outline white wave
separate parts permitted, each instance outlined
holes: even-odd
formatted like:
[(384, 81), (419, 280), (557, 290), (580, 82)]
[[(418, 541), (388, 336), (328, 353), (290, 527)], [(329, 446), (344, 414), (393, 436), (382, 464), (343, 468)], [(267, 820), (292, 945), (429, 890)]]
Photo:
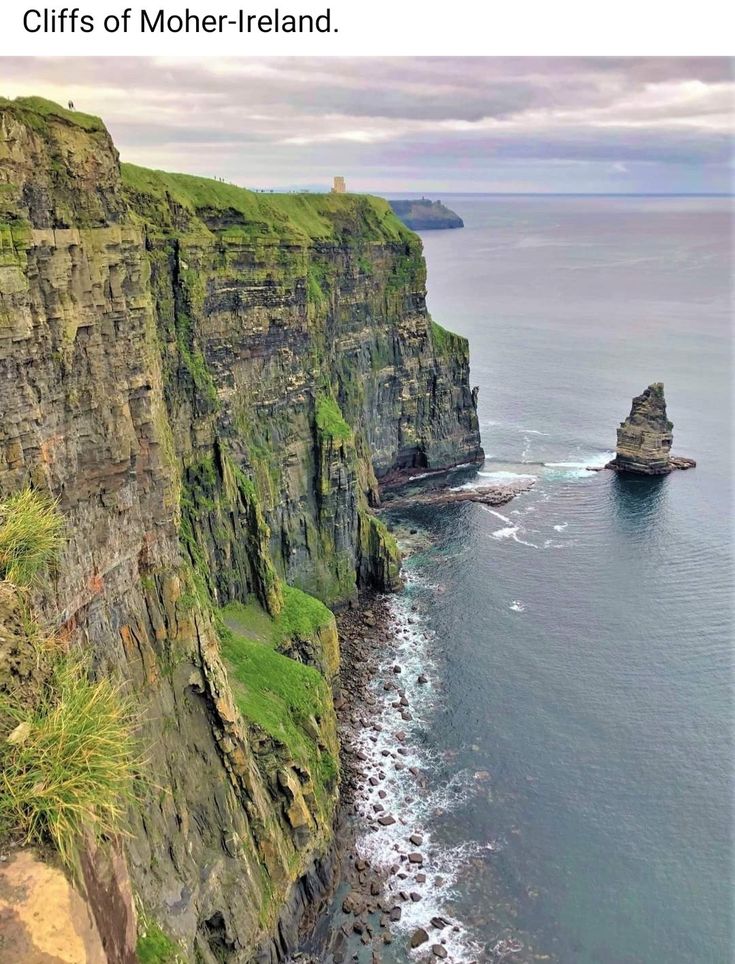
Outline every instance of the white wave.
[(511, 521), (508, 517), (497, 511), (487, 506), (483, 506), (484, 510), (509, 525), (512, 525)]
[(469, 491), (488, 487), (488, 480), (500, 485), (509, 485), (514, 483), (536, 481), (538, 477), (534, 475), (517, 473), (506, 471), (498, 471), (494, 472), (477, 472), (478, 477), (460, 485), (451, 487), (449, 491), (455, 492), (460, 491)]
[(531, 473), (515, 472), (508, 470), (497, 470), (488, 472), (484, 471), (477, 473), (484, 478), (488, 478), (500, 483), (505, 483), (520, 481), (538, 480), (538, 476)]
[(520, 544), (532, 548), (539, 549), (538, 545), (523, 539), (518, 535), (520, 527), (511, 524), (495, 531), (491, 533), (491, 537), (499, 541), (507, 539), (511, 539)]
[[(409, 482), (417, 481), (442, 474), (442, 470), (432, 470), (407, 477)], [(452, 467), (451, 471), (456, 471), (471, 467), (476, 463), (468, 462), (466, 463), (460, 463)]]
[(512, 611), (517, 612), (525, 612), (525, 605), (519, 600), (513, 600), (509, 607)]
[[(440, 779), (441, 762), (426, 751), (419, 735), (438, 698), (430, 682), (440, 671), (431, 654), (434, 633), (422, 614), (412, 608), (414, 590), (430, 588), (431, 582), (408, 571), (406, 592), (389, 600), (395, 629), (370, 688), (376, 698), (375, 722), (379, 730), (365, 729), (355, 743), (366, 756), (365, 773), (379, 775), (378, 785), (372, 788), (367, 780), (355, 804), (359, 815), (366, 824), (357, 837), (357, 852), (375, 867), (386, 871), (386, 890), (402, 908), (402, 919), (391, 926), (396, 933), (406, 937), (433, 916), (441, 916), (450, 922), (440, 935), (451, 961), (467, 963), (478, 959), (481, 947), (474, 941), (469, 926), (449, 913), (457, 897), (457, 885), (471, 860), (489, 856), (491, 851), (471, 843), (448, 848), (434, 839), (430, 829), (433, 818), (465, 803), (472, 795), (480, 791), (481, 782), (471, 770), (459, 771), (447, 781)], [(387, 679), (404, 689), (413, 719), (405, 722), (400, 715), (401, 707), (394, 707), (396, 691), (383, 691)], [(374, 829), (375, 805), (379, 803), (396, 823)], [(410, 864), (405, 855), (412, 850), (419, 850), (424, 858), (421, 866)], [(421, 896), (420, 902), (401, 901), (399, 891), (417, 891)], [(418, 848), (407, 839), (416, 832), (424, 838)], [(405, 880), (388, 872), (397, 863)], [(429, 676), (429, 684), (417, 683), (420, 672)], [(402, 743), (394, 737), (399, 729), (406, 733)], [(392, 667), (399, 664), (403, 672), (394, 675)], [(416, 880), (419, 873), (426, 879)]]
[(544, 463), (545, 469), (559, 470), (558, 474), (566, 478), (586, 478), (595, 474), (595, 469), (603, 467), (614, 457), (615, 452), (607, 452), (603, 453), (594, 453), (583, 459), (575, 460), (548, 462)]
[(565, 522), (565, 523), (554, 525), (553, 528), (556, 532), (563, 532), (567, 527), (569, 522)]

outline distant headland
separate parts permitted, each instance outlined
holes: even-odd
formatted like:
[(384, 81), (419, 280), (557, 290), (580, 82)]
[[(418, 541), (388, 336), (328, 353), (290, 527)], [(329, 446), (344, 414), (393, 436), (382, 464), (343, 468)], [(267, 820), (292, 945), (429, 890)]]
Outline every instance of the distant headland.
[(453, 229), (465, 227), (461, 217), (447, 207), (440, 201), (433, 201), (427, 198), (405, 200), (390, 200), (389, 203), (393, 211), (406, 226), (413, 230)]

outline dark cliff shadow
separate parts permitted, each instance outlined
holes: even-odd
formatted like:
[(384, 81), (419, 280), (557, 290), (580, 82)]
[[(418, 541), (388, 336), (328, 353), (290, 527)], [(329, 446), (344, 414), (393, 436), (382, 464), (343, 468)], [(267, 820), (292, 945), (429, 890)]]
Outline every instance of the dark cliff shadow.
[(623, 529), (639, 530), (658, 523), (665, 512), (668, 499), (668, 475), (648, 476), (615, 472), (611, 483), (611, 498), (614, 504), (614, 514)]

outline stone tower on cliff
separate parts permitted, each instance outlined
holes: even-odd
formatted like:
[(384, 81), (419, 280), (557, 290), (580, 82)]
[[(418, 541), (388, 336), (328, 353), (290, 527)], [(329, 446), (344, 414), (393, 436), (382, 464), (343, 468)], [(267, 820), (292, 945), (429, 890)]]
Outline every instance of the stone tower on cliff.
[(344, 176), (335, 176), (333, 180), (333, 186), (330, 193), (342, 194), (346, 193), (346, 184)]

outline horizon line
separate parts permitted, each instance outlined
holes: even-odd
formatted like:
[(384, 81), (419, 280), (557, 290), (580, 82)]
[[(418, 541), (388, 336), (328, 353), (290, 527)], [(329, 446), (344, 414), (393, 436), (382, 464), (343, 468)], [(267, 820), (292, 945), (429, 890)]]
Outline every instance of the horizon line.
[[(445, 190), (437, 188), (422, 191), (394, 189), (383, 189), (347, 190), (347, 194), (363, 194), (376, 196), (395, 195), (427, 197), (431, 195), (456, 196), (535, 197), (692, 197), (735, 198), (735, 192), (610, 192), (598, 191), (594, 192), (550, 191), (477, 191)], [(317, 194), (330, 193), (330, 188), (302, 187), (289, 187), (258, 188), (248, 187), (244, 189), (259, 193), (308, 193)]]
[[(567, 196), (574, 197), (712, 197), (735, 198), (735, 192), (596, 192), (563, 192), (541, 191), (444, 191), (438, 190), (431, 193), (442, 193), (446, 196), (454, 195), (477, 196), (530, 196), (534, 197), (545, 196), (563, 197)], [(405, 193), (414, 195), (426, 192), (409, 191)], [(399, 192), (391, 189), (382, 193), (394, 194)]]

